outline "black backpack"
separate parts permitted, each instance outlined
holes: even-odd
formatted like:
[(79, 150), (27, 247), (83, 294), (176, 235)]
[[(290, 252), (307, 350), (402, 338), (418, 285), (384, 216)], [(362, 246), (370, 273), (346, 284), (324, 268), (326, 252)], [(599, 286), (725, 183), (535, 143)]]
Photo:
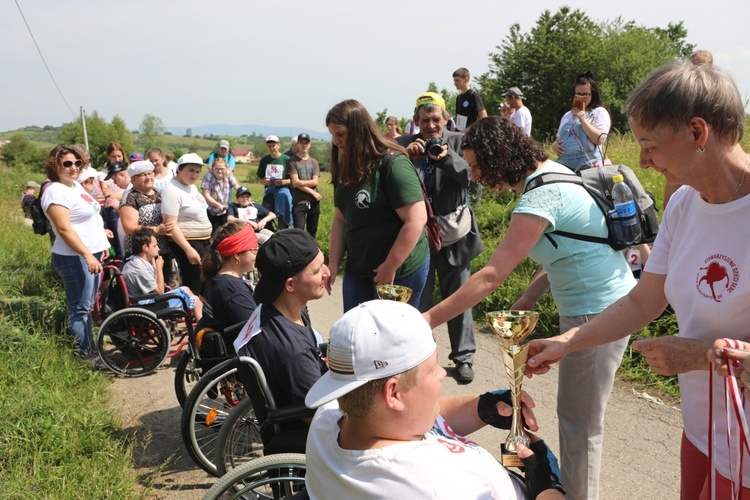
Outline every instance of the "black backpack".
[(44, 190), (50, 181), (46, 181), (42, 183), (38, 197), (31, 203), (29, 210), (32, 223), (32, 228), (35, 234), (42, 235), (47, 234), (51, 228), (50, 223), (45, 214), (42, 208), (41, 201)]
[[(607, 244), (616, 250), (622, 250), (628, 246), (653, 242), (658, 232), (658, 222), (653, 198), (642, 186), (632, 169), (624, 165), (606, 165), (597, 167), (584, 167), (576, 172), (566, 173), (551, 172), (542, 174), (530, 180), (525, 188), (524, 194), (545, 184), (563, 182), (581, 185), (593, 198), (606, 220), (609, 233), (607, 238), (579, 234), (556, 230), (552, 234), (590, 242)], [(633, 194), (642, 235), (639, 241), (626, 244), (619, 242), (616, 237), (615, 226), (618, 222), (616, 218), (612, 216), (614, 205), (611, 194), (614, 182), (611, 178), (620, 173)], [(556, 249), (558, 245), (549, 235), (545, 234)]]

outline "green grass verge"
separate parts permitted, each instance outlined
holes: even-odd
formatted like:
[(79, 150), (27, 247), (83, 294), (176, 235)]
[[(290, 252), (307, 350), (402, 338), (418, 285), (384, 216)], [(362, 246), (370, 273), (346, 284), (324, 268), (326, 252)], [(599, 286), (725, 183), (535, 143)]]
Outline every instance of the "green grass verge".
[(21, 219), (20, 195), (27, 180), (41, 181), (41, 176), (0, 166), (0, 313), (0, 451), (0, 482), (3, 498), (131, 498), (139, 496), (135, 481), (131, 475), (132, 451), (123, 434), (116, 413), (109, 407), (110, 389), (109, 377), (92, 371), (74, 357), (70, 340), (64, 329), (66, 318), (62, 285), (50, 262), (49, 237), (36, 235)]

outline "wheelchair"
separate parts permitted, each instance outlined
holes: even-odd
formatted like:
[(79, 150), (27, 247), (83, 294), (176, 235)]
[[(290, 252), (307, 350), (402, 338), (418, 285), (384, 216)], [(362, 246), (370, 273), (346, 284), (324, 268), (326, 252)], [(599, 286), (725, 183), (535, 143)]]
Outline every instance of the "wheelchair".
[[(111, 371), (119, 375), (137, 377), (148, 375), (157, 369), (170, 353), (172, 347), (170, 330), (177, 321), (189, 319), (187, 304), (179, 297), (172, 295), (156, 294), (134, 297), (128, 295), (127, 286), (121, 272), (123, 263), (115, 260), (104, 267), (94, 308), (94, 320), (100, 326), (96, 342), (96, 350), (102, 361)], [(167, 301), (176, 297), (181, 300), (183, 307), (171, 307)], [(136, 305), (137, 301), (153, 298), (153, 303)]]
[(304, 453), (309, 428), (302, 420), (313, 416), (315, 411), (301, 405), (278, 408), (266, 380), (265, 374), (256, 360), (248, 356), (238, 357), (237, 376), (244, 386), (247, 397), (229, 412), (219, 431), (216, 442), (214, 462), (219, 476), (225, 475), (228, 471), (260, 456), (290, 453)]
[[(247, 398), (230, 411), (219, 432), (215, 453), (216, 473), (222, 477), (206, 495), (204, 499), (235, 498), (307, 498), (304, 480), (306, 470), (304, 453), (308, 429), (303, 422), (299, 428), (294, 424), (313, 416), (315, 411), (303, 406), (278, 408), (259, 364), (251, 357), (243, 356), (237, 359), (239, 363), (237, 375), (246, 389)], [(293, 423), (291, 428), (284, 428), (288, 423)]]

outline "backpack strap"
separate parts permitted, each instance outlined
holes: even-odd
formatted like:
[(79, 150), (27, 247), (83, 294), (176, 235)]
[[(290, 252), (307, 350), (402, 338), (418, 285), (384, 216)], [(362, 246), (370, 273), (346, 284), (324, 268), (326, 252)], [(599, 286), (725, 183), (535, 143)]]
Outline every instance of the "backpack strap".
[[(527, 184), (523, 192), (524, 194), (545, 184), (562, 183), (568, 183), (580, 185), (585, 188), (583, 181), (580, 176), (574, 173), (558, 173), (553, 172), (542, 174), (530, 180)], [(555, 230), (550, 233), (570, 238), (593, 243), (605, 244), (609, 245), (609, 239), (595, 236), (581, 234), (558, 230)], [(559, 248), (557, 244), (549, 234), (545, 232), (545, 236), (555, 248)]]

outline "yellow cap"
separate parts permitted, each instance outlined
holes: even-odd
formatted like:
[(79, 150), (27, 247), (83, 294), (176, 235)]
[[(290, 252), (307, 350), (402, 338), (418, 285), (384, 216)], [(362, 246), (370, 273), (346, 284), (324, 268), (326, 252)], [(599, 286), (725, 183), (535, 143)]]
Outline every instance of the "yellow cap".
[(427, 92), (422, 94), (417, 98), (416, 105), (417, 109), (422, 106), (432, 104), (438, 106), (443, 109), (447, 111), (444, 99), (439, 94), (432, 92)]
[(622, 174), (615, 174), (612, 178), (613, 182), (615, 183), (624, 181), (624, 178)]

